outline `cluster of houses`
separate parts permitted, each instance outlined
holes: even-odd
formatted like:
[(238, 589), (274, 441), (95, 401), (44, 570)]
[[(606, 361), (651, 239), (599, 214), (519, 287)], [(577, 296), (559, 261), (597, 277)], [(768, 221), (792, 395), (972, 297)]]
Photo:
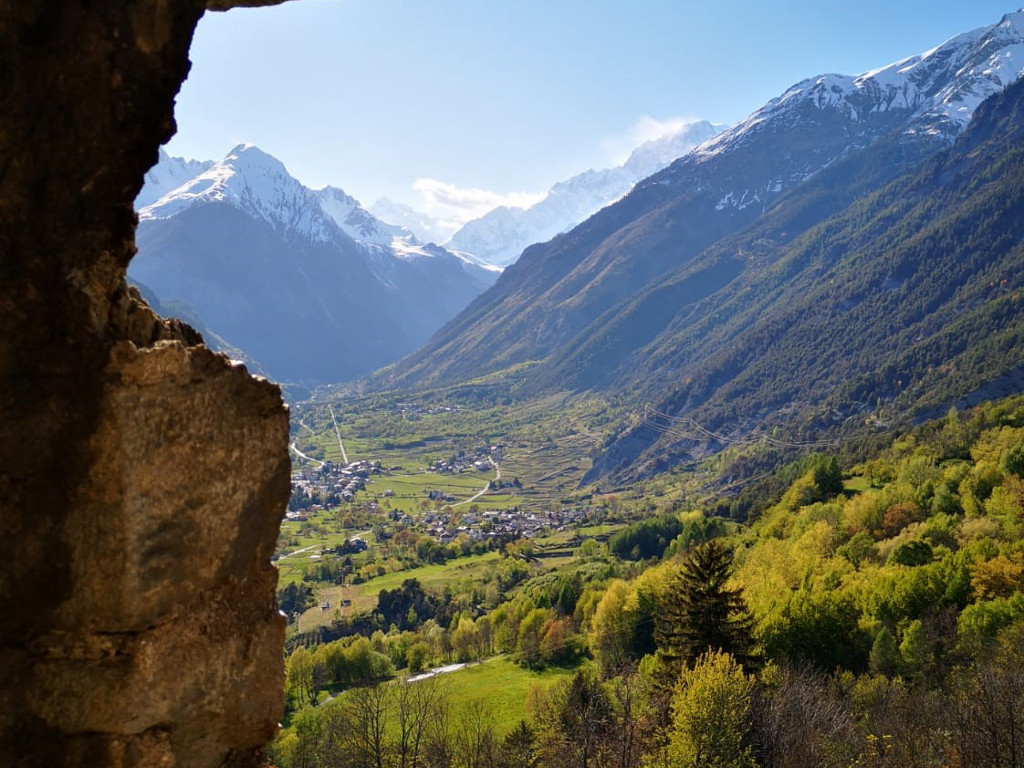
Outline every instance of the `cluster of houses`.
[(346, 540), (342, 543), (333, 548), (325, 548), (321, 550), (321, 554), (328, 555), (345, 555), (356, 554), (365, 551), (368, 547), (367, 542), (362, 538), (357, 536)]
[(397, 412), (405, 419), (411, 421), (416, 421), (424, 416), (458, 412), (462, 410), (461, 406), (427, 406), (412, 402), (400, 402), (395, 404), (394, 409)]
[(480, 512), (469, 512), (461, 514), (458, 525), (453, 525), (451, 514), (440, 512), (427, 513), (421, 518), (427, 533), (443, 544), (449, 543), (463, 533), (475, 542), (495, 538), (533, 538), (549, 530), (562, 530), (568, 526), (583, 522), (587, 516), (584, 509), (562, 509), (544, 512), (529, 512), (518, 507), (513, 507), (502, 510), (487, 510)]
[[(586, 520), (586, 510), (577, 508), (565, 508), (544, 512), (529, 512), (518, 507), (480, 511), (474, 507), (473, 511), (455, 513), (448, 511), (432, 511), (416, 517), (393, 509), (387, 517), (392, 524), (421, 531), (445, 544), (464, 534), (475, 542), (498, 538), (532, 538), (548, 530), (560, 530)], [(379, 461), (362, 460), (345, 464), (328, 461), (318, 468), (307, 466), (292, 473), (293, 502), (286, 518), (304, 522), (308, 510), (317, 511), (344, 501), (354, 501), (356, 493), (365, 489), (375, 476), (384, 475), (387, 471)], [(426, 471), (447, 475), (493, 469), (501, 462), (504, 444), (489, 446), (483, 445), (431, 464)], [(456, 501), (456, 497), (442, 490), (426, 489), (425, 494), (430, 501), (449, 503)], [(490, 484), (493, 490), (505, 487), (518, 486), (518, 479), (511, 482), (495, 480)], [(395, 496), (392, 490), (386, 489), (381, 493), (384, 498)], [(352, 547), (366, 546), (364, 541), (353, 539)], [(318, 499), (323, 503), (305, 503), (311, 499)], [(378, 503), (374, 501), (371, 509), (379, 509)], [(390, 471), (401, 468), (391, 466)]]
[(428, 467), (427, 471), (439, 474), (458, 474), (471, 471), (488, 471), (498, 464), (502, 459), (504, 444), (499, 444), (494, 446), (479, 446), (469, 451), (462, 451), (446, 460), (438, 460)]
[[(292, 502), (286, 517), (291, 520), (302, 521), (306, 520), (306, 510), (318, 511), (336, 504), (340, 501), (352, 501), (358, 491), (364, 490), (367, 483), (372, 482), (372, 476), (384, 474), (385, 470), (379, 461), (362, 460), (345, 464), (328, 461), (315, 468), (308, 466), (292, 473)], [(320, 502), (311, 502), (317, 498)]]

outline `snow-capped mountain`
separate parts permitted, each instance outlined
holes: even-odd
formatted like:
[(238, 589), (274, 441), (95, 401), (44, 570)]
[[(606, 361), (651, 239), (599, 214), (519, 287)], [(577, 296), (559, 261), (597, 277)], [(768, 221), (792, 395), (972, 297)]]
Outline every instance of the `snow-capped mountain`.
[(380, 220), (404, 227), (412, 232), (423, 242), (443, 243), (452, 234), (452, 230), (439, 224), (438, 220), (423, 212), (418, 211), (405, 204), (396, 202), (386, 197), (381, 197), (367, 210)]
[(145, 183), (135, 201), (136, 209), (142, 208), (155, 202), (169, 192), (175, 189), (214, 165), (214, 161), (201, 161), (169, 156), (167, 152), (160, 148), (158, 162), (145, 176)]
[(476, 275), (481, 270), (492, 275), (490, 282), (501, 272), (501, 268), (480, 259), (471, 254), (440, 247), (431, 242), (425, 243), (407, 227), (386, 223), (364, 209), (358, 201), (340, 189), (328, 186), (316, 192), (323, 210), (349, 237), (375, 251), (393, 254), (400, 258), (430, 257), (447, 254), (455, 257), (464, 263), (467, 270)]
[(714, 158), (716, 169), (724, 156), (743, 152), (748, 144), (758, 145), (771, 135), (780, 135), (791, 129), (799, 135), (814, 129), (819, 135), (826, 123), (834, 136), (832, 141), (818, 141), (814, 151), (799, 154), (785, 167), (780, 166), (753, 185), (724, 189), (715, 209), (741, 209), (751, 206), (764, 207), (767, 202), (841, 158), (899, 129), (908, 139), (921, 138), (948, 145), (960, 134), (981, 102), (1019, 79), (1024, 68), (1024, 10), (1004, 16), (997, 24), (962, 34), (924, 53), (854, 76), (827, 74), (801, 81), (729, 130), (717, 136), (646, 184), (680, 183), (692, 187), (701, 167)]
[(316, 191), (316, 195), (324, 212), (350, 237), (354, 240), (372, 245), (387, 247), (392, 245), (396, 239), (402, 242), (414, 241), (415, 237), (410, 230), (402, 226), (387, 224), (366, 211), (357, 200), (340, 189), (329, 186)]
[(338, 236), (337, 228), (321, 206), (317, 194), (292, 177), (280, 161), (251, 144), (242, 144), (237, 146), (223, 159), (139, 211), (139, 221), (168, 219), (200, 204), (225, 203), (284, 232), (318, 241), (330, 241)]
[(364, 373), (413, 349), (495, 279), (499, 270), (435, 245), (424, 245), (408, 230), (379, 221), (339, 188), (309, 189), (291, 176), (281, 162), (253, 145), (238, 145), (228, 155), (139, 211), (138, 255), (132, 263), (129, 275), (152, 289), (165, 302), (181, 301), (192, 307), (210, 329), (258, 360), (273, 376), (283, 381), (337, 382)]
[(448, 247), (471, 253), (491, 263), (503, 266), (513, 263), (527, 246), (546, 241), (578, 224), (606, 206), (621, 198), (639, 181), (662, 169), (717, 133), (722, 128), (703, 121), (689, 123), (673, 134), (647, 142), (636, 148), (623, 165), (605, 170), (589, 170), (555, 185), (543, 200), (526, 209), (502, 206), (466, 224), (447, 241)]
[[(566, 233), (529, 249), (494, 285), (415, 354), (400, 362), (386, 375), (389, 386), (433, 385), (491, 373), (523, 361), (544, 361), (530, 369), (534, 381), (564, 387), (618, 380), (633, 388), (637, 371), (646, 371), (649, 344), (695, 305), (762, 258), (766, 249), (791, 240), (928, 160), (954, 142), (981, 102), (1019, 79), (1024, 65), (1024, 13), (1007, 14), (995, 24), (956, 37), (924, 53), (856, 76), (825, 74), (799, 82), (749, 116), (635, 185), (631, 192)], [(662, 357), (678, 366), (689, 357), (669, 338), (660, 338)], [(697, 265), (721, 247), (723, 263), (702, 271)], [(686, 299), (668, 300), (656, 287), (674, 285)], [(515, 229), (514, 216), (493, 219), (497, 228)], [(774, 214), (773, 225), (758, 230), (764, 213)], [(611, 321), (616, 318), (630, 319), (622, 328)], [(666, 364), (669, 381), (676, 369)], [(640, 299), (649, 288), (651, 301)]]

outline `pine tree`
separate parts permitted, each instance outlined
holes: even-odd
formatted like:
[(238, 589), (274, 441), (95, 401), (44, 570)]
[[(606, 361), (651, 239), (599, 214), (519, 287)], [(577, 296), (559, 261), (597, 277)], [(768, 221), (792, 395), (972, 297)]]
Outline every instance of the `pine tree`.
[(717, 541), (711, 541), (692, 550), (677, 573), (671, 577), (663, 593), (655, 625), (655, 637), (660, 654), (670, 667), (678, 668), (682, 664), (689, 666), (701, 655), (710, 652), (726, 652), (747, 666), (753, 662), (752, 618), (747, 609), (740, 590), (729, 589), (727, 585), (732, 563), (732, 553)]

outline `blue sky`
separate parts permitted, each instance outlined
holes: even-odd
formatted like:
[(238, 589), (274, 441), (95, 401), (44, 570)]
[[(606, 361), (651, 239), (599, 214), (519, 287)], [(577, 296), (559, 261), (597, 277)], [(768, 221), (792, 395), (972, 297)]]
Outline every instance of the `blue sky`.
[(703, 118), (722, 123), (735, 122), (798, 80), (823, 72), (858, 73), (931, 48), (958, 33), (994, 22), (1017, 6), (988, 0), (747, 1), (629, 0), (301, 0), (274, 7), (207, 15), (200, 24), (192, 49), (193, 70), (177, 101), (178, 134), (167, 149), (174, 155), (217, 160), (238, 142), (253, 142), (278, 157), (304, 184), (340, 186), (368, 205), (381, 195), (426, 208), (432, 183), (464, 193), (468, 205), (487, 194), (495, 201), (525, 202), (557, 181), (589, 168), (621, 163), (630, 146), (680, 118)]

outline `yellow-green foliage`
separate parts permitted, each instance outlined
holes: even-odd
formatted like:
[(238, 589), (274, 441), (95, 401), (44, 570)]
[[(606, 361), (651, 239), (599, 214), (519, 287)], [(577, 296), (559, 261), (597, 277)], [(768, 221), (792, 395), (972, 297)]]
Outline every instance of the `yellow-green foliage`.
[(597, 606), (593, 616), (590, 640), (591, 650), (603, 670), (614, 671), (629, 658), (637, 616), (637, 601), (635, 593), (625, 581), (617, 580), (611, 583)]
[(755, 765), (750, 749), (743, 742), (750, 725), (750, 708), (755, 682), (728, 653), (710, 653), (698, 658), (694, 668), (683, 670), (673, 701), (673, 721), (669, 751), (673, 765), (679, 768), (751, 768)]
[(1024, 397), (999, 404), (990, 404), (967, 415), (953, 414), (937, 427), (926, 427), (897, 441), (889, 452), (860, 466), (869, 482), (848, 483), (848, 496), (822, 499), (816, 492), (813, 472), (805, 473), (753, 526), (737, 553), (735, 577), (758, 624), (758, 635), (769, 655), (799, 656), (826, 668), (867, 669), (870, 648), (882, 636), (884, 649), (876, 654), (887, 671), (920, 672), (932, 654), (925, 628), (940, 615), (961, 614), (960, 642), (975, 645), (987, 641), (1015, 618), (1024, 598), (1024, 546), (1018, 544), (1024, 532), (1024, 426)]

